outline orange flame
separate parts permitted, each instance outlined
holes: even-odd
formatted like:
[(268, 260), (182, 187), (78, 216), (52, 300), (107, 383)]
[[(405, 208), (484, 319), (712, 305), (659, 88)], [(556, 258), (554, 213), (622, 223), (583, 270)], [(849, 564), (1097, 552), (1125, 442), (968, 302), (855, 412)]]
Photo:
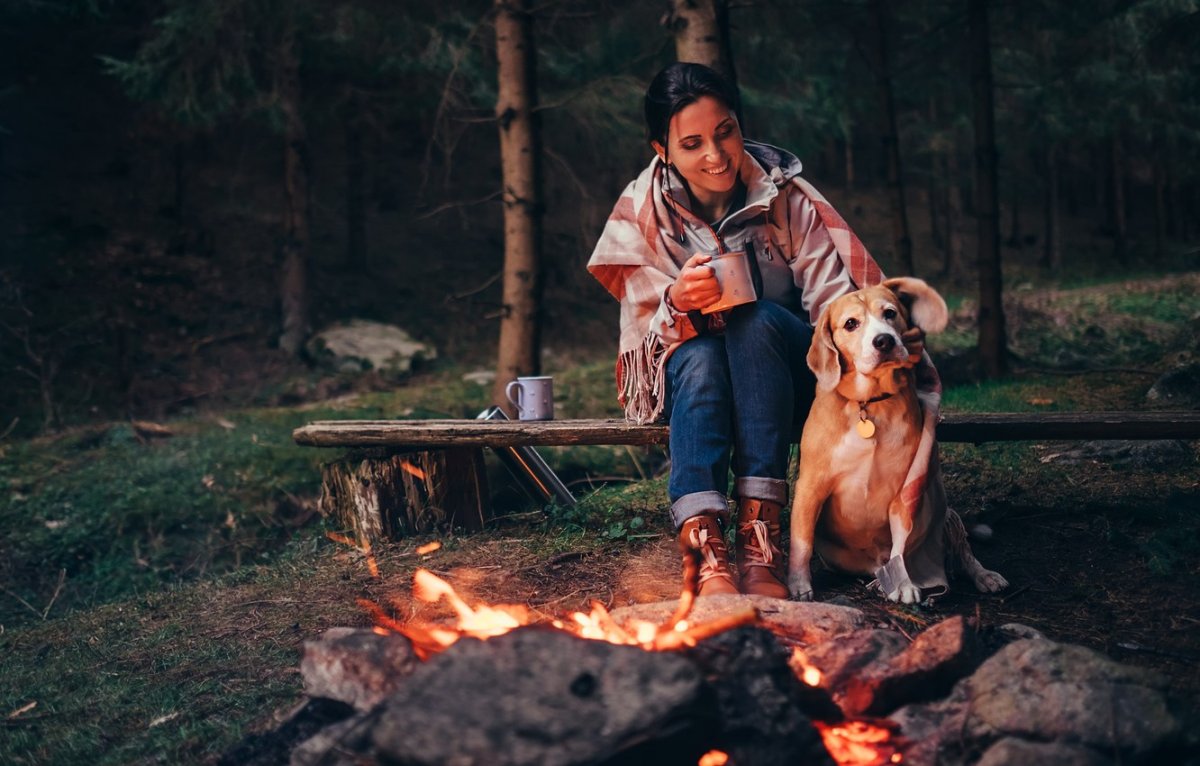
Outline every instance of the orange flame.
[(894, 739), (891, 730), (887, 727), (864, 721), (846, 721), (836, 724), (827, 724), (818, 721), (814, 723), (821, 735), (826, 749), (840, 766), (883, 766), (901, 763), (904, 759), (899, 749), (899, 742)]
[(724, 766), (728, 763), (729, 757), (725, 752), (718, 750), (712, 750), (702, 755), (699, 760), (697, 766)]
[(443, 546), (440, 541), (432, 541), (416, 548), (416, 553), (423, 556), (438, 550)]

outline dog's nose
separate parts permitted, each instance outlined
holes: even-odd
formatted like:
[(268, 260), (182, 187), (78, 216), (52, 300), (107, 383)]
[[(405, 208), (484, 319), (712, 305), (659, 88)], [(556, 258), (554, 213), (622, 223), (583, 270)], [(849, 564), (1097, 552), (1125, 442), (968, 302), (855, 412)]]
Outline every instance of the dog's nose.
[(882, 352), (887, 353), (893, 350), (896, 344), (894, 336), (890, 334), (879, 334), (873, 338), (872, 344), (876, 349)]

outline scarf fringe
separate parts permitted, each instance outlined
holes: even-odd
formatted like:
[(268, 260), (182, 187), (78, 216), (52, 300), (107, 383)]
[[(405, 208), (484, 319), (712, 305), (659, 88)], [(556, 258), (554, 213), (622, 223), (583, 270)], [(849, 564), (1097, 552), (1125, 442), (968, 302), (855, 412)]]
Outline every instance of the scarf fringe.
[(626, 419), (639, 424), (651, 423), (658, 419), (663, 412), (665, 393), (665, 370), (669, 349), (656, 334), (648, 333), (640, 345), (621, 354), (618, 360), (618, 400), (625, 410)]

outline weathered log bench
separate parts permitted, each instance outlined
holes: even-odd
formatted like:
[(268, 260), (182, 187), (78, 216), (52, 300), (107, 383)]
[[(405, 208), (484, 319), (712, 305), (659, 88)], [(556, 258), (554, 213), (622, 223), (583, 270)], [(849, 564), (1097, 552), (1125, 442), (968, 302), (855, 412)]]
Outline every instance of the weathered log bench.
[[(482, 450), (542, 446), (615, 445), (667, 445), (669, 430), (667, 425), (638, 425), (619, 420), (580, 419), (547, 421), (465, 420), (363, 420), (317, 421), (294, 430), (293, 439), (300, 445), (350, 449), (349, 453), (324, 465), (320, 511), (365, 540), (393, 539), (455, 526), (476, 531), (491, 517)], [(990, 413), (946, 414), (936, 431), (940, 441), (976, 443), (1035, 440), (1089, 440), (1200, 439), (1200, 412), (1180, 411), (1116, 412)]]

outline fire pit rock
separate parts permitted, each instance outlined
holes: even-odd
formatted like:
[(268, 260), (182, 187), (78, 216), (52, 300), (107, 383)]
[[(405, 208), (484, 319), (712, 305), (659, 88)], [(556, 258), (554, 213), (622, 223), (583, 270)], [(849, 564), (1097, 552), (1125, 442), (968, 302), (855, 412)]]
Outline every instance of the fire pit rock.
[(1122, 764), (1177, 763), (1184, 747), (1181, 715), (1168, 700), (1166, 679), (1151, 671), (1119, 664), (1090, 649), (1034, 639), (1012, 642), (983, 663), (975, 673), (959, 682), (944, 701), (905, 706), (892, 715), (905, 737), (916, 743), (905, 755), (910, 764), (972, 764), (986, 751), (993, 765), (1041, 762), (1022, 760), (1020, 746), (1010, 743), (995, 749), (1006, 737), (1029, 742), (1052, 743), (1086, 750), (1078, 758), (1116, 755)]
[(667, 737), (686, 727), (698, 710), (703, 682), (697, 667), (679, 655), (646, 652), (638, 648), (586, 640), (553, 630), (524, 628), (487, 641), (464, 639), (418, 668), (385, 703), (372, 732), (372, 741), (384, 761), (420, 765), (505, 766), (512, 764), (567, 764), (600, 762), (636, 743)]
[(408, 639), (396, 634), (381, 634), (369, 629), (333, 628), (324, 632), (318, 640), (305, 642), (301, 669), (306, 694), (311, 697), (337, 700), (351, 705), (358, 711), (369, 710), (398, 688), (403, 679), (413, 671), (419, 662)]

